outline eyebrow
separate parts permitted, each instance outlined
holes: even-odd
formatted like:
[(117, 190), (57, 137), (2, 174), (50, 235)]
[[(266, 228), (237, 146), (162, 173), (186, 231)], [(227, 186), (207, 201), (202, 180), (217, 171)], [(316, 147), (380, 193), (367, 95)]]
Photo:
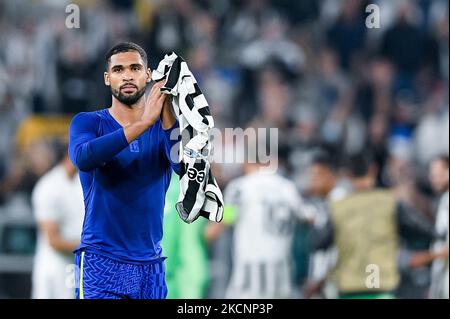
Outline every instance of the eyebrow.
[[(131, 67), (145, 67), (140, 63), (134, 63), (132, 64), (128, 65)], [(119, 68), (123, 68), (125, 66), (123, 65), (118, 64), (116, 65), (111, 66), (111, 69)]]

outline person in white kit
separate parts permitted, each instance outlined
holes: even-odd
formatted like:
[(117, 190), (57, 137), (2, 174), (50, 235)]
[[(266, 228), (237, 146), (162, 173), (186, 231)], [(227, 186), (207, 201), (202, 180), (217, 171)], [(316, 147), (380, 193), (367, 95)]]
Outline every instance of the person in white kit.
[(74, 277), (73, 252), (79, 244), (84, 214), (84, 206), (82, 188), (75, 168), (66, 154), (60, 163), (41, 178), (36, 185), (32, 194), (33, 211), (38, 225), (38, 239), (32, 278), (32, 299), (74, 299)]
[(292, 243), (296, 218), (304, 218), (299, 214), (302, 203), (294, 183), (278, 174), (265, 172), (261, 165), (247, 163), (244, 167), (245, 175), (230, 182), (225, 191), (226, 214), (231, 210), (235, 212), (233, 247), (231, 279), (225, 297), (241, 299), (291, 298), (293, 294), (292, 275)]

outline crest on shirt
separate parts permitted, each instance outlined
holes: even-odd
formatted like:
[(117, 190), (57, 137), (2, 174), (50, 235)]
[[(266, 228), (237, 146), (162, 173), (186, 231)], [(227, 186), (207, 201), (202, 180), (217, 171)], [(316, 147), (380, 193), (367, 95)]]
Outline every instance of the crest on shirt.
[(132, 142), (131, 142), (129, 146), (130, 147), (130, 151), (134, 153), (138, 153), (139, 151), (139, 144), (137, 140), (136, 140)]

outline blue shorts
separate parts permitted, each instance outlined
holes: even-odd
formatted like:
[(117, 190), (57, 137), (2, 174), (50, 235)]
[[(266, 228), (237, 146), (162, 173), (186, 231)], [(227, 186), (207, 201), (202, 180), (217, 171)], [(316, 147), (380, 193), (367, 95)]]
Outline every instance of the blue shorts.
[(167, 295), (167, 289), (165, 277), (164, 259), (157, 260), (153, 263), (145, 264), (131, 264), (111, 259), (105, 256), (85, 251), (77, 251), (75, 255), (76, 276), (75, 294), (77, 299), (165, 299)]

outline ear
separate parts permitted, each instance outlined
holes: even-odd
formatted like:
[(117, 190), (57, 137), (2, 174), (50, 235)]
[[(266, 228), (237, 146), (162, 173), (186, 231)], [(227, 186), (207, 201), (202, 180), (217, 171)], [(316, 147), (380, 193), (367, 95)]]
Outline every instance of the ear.
[(110, 81), (109, 74), (108, 72), (104, 72), (104, 82), (106, 86), (110, 86)]
[(149, 83), (152, 81), (152, 72), (150, 68), (147, 68), (146, 73), (147, 73), (147, 77), (146, 82)]

